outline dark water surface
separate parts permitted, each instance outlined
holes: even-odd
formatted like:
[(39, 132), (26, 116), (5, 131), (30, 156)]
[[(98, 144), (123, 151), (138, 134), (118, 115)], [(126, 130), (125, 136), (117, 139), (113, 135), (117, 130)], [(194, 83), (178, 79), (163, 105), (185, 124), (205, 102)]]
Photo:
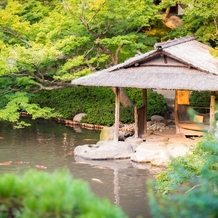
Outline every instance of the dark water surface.
[[(129, 160), (115, 161), (86, 161), (74, 158), (72, 152), (77, 145), (90, 144), (96, 143), (99, 139), (99, 131), (86, 130), (79, 127), (67, 127), (52, 120), (37, 120), (32, 122), (32, 126), (22, 129), (14, 129), (12, 124), (5, 122), (0, 122), (0, 175), (7, 173), (13, 173), (20, 174), (26, 170), (33, 168), (44, 171), (51, 172), (59, 168), (68, 168), (72, 173), (74, 178), (80, 178), (88, 182), (92, 191), (99, 197), (108, 198), (113, 203), (120, 206), (127, 215), (131, 218), (135, 218), (140, 215), (143, 217), (150, 218), (148, 206), (146, 186), (146, 180), (153, 177), (148, 171), (149, 166), (143, 165), (143, 167), (133, 163)], [(2, 163), (7, 164), (9, 165), (2, 165)]]

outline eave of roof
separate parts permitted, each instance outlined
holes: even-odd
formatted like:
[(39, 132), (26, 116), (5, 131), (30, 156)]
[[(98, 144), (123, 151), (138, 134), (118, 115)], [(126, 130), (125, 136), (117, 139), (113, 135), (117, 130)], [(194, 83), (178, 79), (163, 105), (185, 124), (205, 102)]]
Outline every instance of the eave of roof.
[[(159, 89), (191, 90), (195, 90), (204, 91), (202, 90), (214, 91), (218, 91), (218, 59), (211, 56), (210, 53), (210, 47), (194, 40), (194, 37), (182, 37), (184, 38), (169, 41), (169, 42), (155, 44), (156, 49), (136, 57), (131, 58), (122, 63), (112, 67), (72, 81), (73, 85), (97, 86), (114, 87), (127, 87), (136, 88)], [(141, 66), (139, 65), (147, 61), (151, 58), (163, 54), (170, 57), (180, 62), (184, 63), (184, 67), (178, 66)]]
[(165, 67), (139, 67), (137, 68), (133, 68), (121, 69), (114, 71), (101, 71), (93, 74), (86, 77), (82, 77), (78, 79), (73, 81), (72, 84), (77, 85), (93, 86), (114, 87), (144, 88), (147, 89), (156, 89), (179, 90), (196, 90), (201, 91), (205, 90), (212, 91), (218, 91), (218, 76), (211, 74), (202, 73), (198, 70), (192, 69), (188, 69), (184, 67), (171, 68)]
[(195, 40), (193, 40), (188, 42), (174, 46), (170, 47), (164, 49), (164, 51), (172, 56), (177, 58), (179, 61), (179, 59), (191, 66), (202, 71), (203, 71), (217, 75), (218, 75), (218, 59), (213, 57), (210, 53), (210, 51), (212, 48)]

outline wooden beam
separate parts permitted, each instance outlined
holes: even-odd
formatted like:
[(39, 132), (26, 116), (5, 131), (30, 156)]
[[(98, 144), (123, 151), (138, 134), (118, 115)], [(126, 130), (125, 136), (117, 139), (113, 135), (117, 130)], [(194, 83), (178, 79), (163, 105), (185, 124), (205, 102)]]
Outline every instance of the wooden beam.
[(134, 112), (135, 126), (135, 130), (134, 128), (135, 134), (135, 138), (138, 138), (139, 136), (138, 131), (139, 131), (138, 127), (139, 129), (138, 117), (138, 113), (136, 105), (134, 108)]
[(143, 94), (143, 102), (144, 110), (143, 117), (144, 121), (143, 128), (143, 134), (146, 134), (147, 132), (147, 89), (144, 89), (142, 90)]
[(115, 90), (116, 99), (115, 102), (115, 125), (114, 140), (116, 142), (118, 142), (119, 132), (119, 120), (120, 104), (120, 88), (116, 87)]
[(177, 90), (175, 90), (175, 94), (174, 107), (174, 115), (176, 127), (176, 134), (179, 134), (180, 133), (180, 129), (178, 125), (179, 124), (178, 109), (178, 95)]
[(215, 93), (213, 92), (211, 92), (210, 101), (210, 130), (214, 130), (215, 120)]

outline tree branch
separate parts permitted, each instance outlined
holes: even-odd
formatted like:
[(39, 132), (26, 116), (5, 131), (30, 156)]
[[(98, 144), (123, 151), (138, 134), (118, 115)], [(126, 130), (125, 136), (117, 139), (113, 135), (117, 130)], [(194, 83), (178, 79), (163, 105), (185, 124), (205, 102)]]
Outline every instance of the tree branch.
[(215, 17), (214, 20), (215, 27), (216, 31), (215, 35), (218, 35), (218, 28), (217, 21), (217, 17)]
[(30, 47), (30, 46), (29, 42), (22, 37), (18, 35), (19, 34), (8, 27), (3, 27), (2, 25), (2, 31), (4, 32), (12, 35), (18, 39), (23, 42), (29, 47)]
[(118, 56), (120, 51), (122, 47), (122, 45), (118, 46), (118, 48), (116, 49), (115, 58), (115, 64), (118, 64)]
[(77, 14), (73, 12), (65, 1), (63, 1), (66, 9), (67, 9), (68, 12), (78, 19), (81, 23), (86, 29), (88, 32), (97, 38), (101, 36), (101, 34), (97, 34), (93, 31), (92, 30), (89, 25), (89, 24), (94, 17), (98, 14), (101, 8), (100, 6), (99, 11), (98, 9), (89, 20), (90, 21), (86, 21), (84, 18), (84, 16), (80, 16), (76, 15)]
[(199, 184), (197, 185), (196, 185), (191, 188), (184, 193), (187, 193), (191, 191), (194, 190), (194, 189), (199, 187), (203, 185)]
[(60, 85), (53, 86), (55, 85), (51, 86), (45, 86), (40, 83), (35, 84), (39, 87), (39, 89), (34, 91), (37, 92), (41, 90), (48, 90), (46, 91), (56, 90), (69, 87), (76, 87), (76, 86), (69, 83), (63, 83)]

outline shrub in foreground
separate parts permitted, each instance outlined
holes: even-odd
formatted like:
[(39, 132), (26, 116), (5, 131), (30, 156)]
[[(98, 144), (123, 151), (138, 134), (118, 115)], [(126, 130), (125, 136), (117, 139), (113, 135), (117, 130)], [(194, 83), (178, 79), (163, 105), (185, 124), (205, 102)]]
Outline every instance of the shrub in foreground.
[(112, 204), (106, 199), (97, 198), (90, 190), (87, 184), (81, 180), (74, 180), (69, 172), (57, 171), (51, 174), (33, 170), (25, 172), (22, 176), (20, 176), (13, 174), (5, 174), (0, 179), (0, 218), (6, 217), (39, 218), (68, 218), (72, 217), (79, 218), (83, 218), (87, 217), (92, 218), (100, 217), (105, 218), (121, 218), (127, 217), (121, 210), (121, 209)]
[(156, 194), (151, 185), (150, 187), (149, 195), (150, 207), (154, 217), (171, 218), (178, 218), (182, 217), (191, 218), (203, 218), (207, 217), (212, 218), (218, 217), (218, 141), (212, 134), (204, 137), (196, 146), (193, 150), (193, 154), (178, 158), (175, 159), (170, 163), (169, 168), (158, 176), (156, 184)]

